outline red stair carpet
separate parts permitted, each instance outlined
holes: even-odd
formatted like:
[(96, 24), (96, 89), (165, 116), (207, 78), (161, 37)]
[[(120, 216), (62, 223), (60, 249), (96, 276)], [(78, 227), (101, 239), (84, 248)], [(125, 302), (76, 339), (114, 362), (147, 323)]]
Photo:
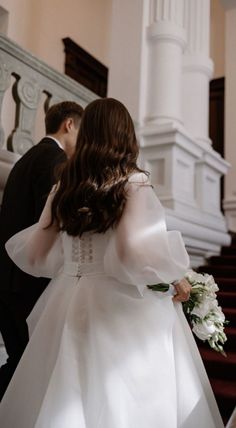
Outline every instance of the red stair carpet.
[(230, 322), (225, 331), (228, 338), (224, 348), (227, 354), (227, 358), (211, 349), (208, 345), (198, 341), (198, 345), (219, 407), (223, 419), (226, 424), (236, 405), (236, 236), (234, 236), (230, 247), (223, 247), (220, 256), (215, 256), (210, 258), (207, 266), (201, 266), (197, 271), (208, 273), (213, 275), (219, 287), (218, 298), (219, 303), (222, 308), (227, 320)]

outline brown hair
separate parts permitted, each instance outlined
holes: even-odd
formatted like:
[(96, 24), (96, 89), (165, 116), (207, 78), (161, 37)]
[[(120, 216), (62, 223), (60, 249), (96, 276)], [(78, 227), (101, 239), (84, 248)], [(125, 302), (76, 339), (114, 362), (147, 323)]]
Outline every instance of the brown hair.
[(54, 105), (50, 107), (46, 114), (45, 118), (45, 122), (46, 134), (52, 134), (56, 133), (59, 129), (64, 120), (70, 118), (74, 118), (75, 124), (79, 125), (79, 121), (81, 118), (83, 112), (83, 108), (75, 102), (69, 101), (65, 101)]
[(78, 236), (87, 231), (104, 232), (109, 228), (115, 226), (121, 217), (126, 201), (126, 193), (125, 186), (130, 175), (134, 172), (141, 171), (136, 163), (139, 150), (135, 134), (133, 122), (129, 113), (123, 104), (111, 97), (92, 101), (85, 109), (82, 118), (75, 153), (65, 167), (60, 178), (60, 185), (55, 195), (52, 206), (52, 218), (58, 222), (61, 230), (65, 230), (69, 235)]

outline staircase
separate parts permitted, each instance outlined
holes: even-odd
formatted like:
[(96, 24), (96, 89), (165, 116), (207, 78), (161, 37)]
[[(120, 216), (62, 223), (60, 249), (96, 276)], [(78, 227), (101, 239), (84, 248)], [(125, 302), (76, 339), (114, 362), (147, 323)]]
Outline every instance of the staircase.
[(208, 344), (198, 341), (198, 346), (214, 392), (222, 417), (225, 423), (227, 422), (236, 405), (236, 236), (234, 236), (230, 247), (223, 247), (220, 256), (211, 257), (207, 266), (201, 266), (197, 271), (208, 273), (213, 275), (219, 287), (218, 298), (219, 303), (222, 308), (227, 320), (230, 322), (225, 331), (228, 338), (224, 348), (227, 354), (227, 358), (211, 349)]

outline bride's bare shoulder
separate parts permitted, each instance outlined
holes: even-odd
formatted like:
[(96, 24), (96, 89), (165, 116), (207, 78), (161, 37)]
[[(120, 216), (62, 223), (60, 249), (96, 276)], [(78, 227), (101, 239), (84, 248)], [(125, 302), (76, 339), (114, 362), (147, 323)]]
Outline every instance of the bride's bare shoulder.
[(136, 172), (129, 177), (128, 182), (131, 183), (137, 184), (150, 185), (150, 181), (148, 175), (142, 172)]

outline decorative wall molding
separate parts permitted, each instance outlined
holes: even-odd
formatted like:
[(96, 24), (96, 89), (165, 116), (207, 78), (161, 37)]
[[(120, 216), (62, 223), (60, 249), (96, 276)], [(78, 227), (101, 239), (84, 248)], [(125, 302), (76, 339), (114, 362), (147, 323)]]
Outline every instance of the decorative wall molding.
[(95, 58), (68, 37), (62, 39), (65, 47), (65, 73), (72, 78), (81, 84), (85, 87), (91, 90), (99, 96), (105, 97), (107, 93), (108, 68)]

